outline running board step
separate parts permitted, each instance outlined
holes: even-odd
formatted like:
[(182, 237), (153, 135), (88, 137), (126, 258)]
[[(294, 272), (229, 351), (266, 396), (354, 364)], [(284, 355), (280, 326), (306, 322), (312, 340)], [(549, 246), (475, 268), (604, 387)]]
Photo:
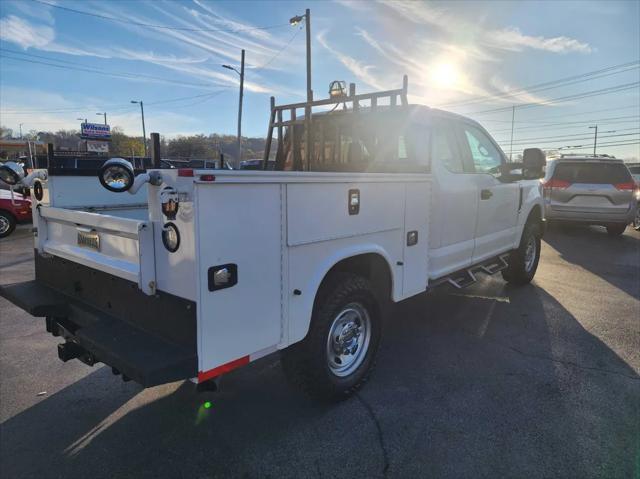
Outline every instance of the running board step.
[(509, 253), (506, 253), (466, 269), (458, 271), (446, 276), (437, 279), (431, 282), (428, 289), (445, 284), (450, 284), (456, 288), (461, 289), (469, 286), (477, 282), (476, 275), (473, 273), (479, 271), (487, 274), (492, 275), (507, 268), (508, 264)]

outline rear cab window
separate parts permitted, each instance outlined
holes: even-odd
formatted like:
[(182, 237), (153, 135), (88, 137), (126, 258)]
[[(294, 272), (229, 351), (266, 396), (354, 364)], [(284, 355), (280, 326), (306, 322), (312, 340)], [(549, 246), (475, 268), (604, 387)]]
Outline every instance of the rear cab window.
[(572, 184), (576, 183), (585, 184), (619, 184), (629, 182), (632, 180), (630, 173), (624, 164), (615, 162), (561, 162), (557, 164), (552, 177), (557, 180), (565, 181)]
[(310, 161), (309, 165), (303, 165), (306, 159), (304, 125), (285, 128), (283, 145), (278, 145), (276, 157), (276, 169), (283, 170), (389, 173), (430, 173), (428, 149), (428, 139), (423, 126), (416, 121), (406, 112), (396, 112), (386, 111), (374, 112), (366, 111), (355, 113), (350, 111), (330, 113), (313, 118)]

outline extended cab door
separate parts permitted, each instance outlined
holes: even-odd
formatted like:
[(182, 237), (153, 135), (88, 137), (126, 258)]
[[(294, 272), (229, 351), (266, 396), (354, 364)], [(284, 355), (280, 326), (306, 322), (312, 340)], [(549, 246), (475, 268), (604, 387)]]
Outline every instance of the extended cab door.
[(432, 121), (431, 134), (431, 162), (434, 179), (432, 194), (432, 205), (430, 225), (429, 276), (434, 279), (470, 266), (474, 249), (474, 239), (476, 231), (476, 219), (479, 199), (477, 193), (476, 177), (469, 165), (465, 163), (461, 146), (457, 140), (455, 122), (449, 118), (434, 117)]
[(472, 257), (473, 264), (514, 248), (519, 205), (520, 185), (516, 182), (501, 181), (500, 166), (507, 161), (503, 154), (487, 133), (478, 126), (468, 122), (460, 122), (459, 127), (459, 137), (465, 156), (471, 161), (474, 170), (473, 179), (476, 186), (476, 197), (478, 201), (478, 210), (475, 231), (475, 246)]

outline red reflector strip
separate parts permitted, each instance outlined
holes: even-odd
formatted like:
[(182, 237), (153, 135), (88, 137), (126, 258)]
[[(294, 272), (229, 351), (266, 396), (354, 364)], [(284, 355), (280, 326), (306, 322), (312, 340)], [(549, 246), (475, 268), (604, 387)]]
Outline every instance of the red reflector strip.
[(182, 168), (184, 169), (178, 169), (178, 176), (181, 177), (193, 177), (194, 175), (193, 169), (188, 169)]
[(621, 190), (633, 190), (637, 187), (636, 186), (634, 182), (628, 182), (624, 183), (619, 183), (614, 185), (616, 189)]
[(231, 371), (247, 364), (250, 362), (250, 358), (248, 355), (232, 361), (207, 371), (198, 373), (198, 382), (202, 382), (216, 377), (220, 375)]
[(215, 181), (216, 178), (215, 175), (207, 174), (200, 175), (200, 181), (206, 181), (210, 182)]

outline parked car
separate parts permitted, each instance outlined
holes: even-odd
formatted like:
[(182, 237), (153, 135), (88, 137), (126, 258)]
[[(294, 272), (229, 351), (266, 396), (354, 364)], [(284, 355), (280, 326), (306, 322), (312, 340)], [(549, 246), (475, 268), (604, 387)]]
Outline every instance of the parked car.
[(633, 221), (637, 210), (637, 201), (634, 194), (637, 187), (628, 169), (622, 160), (606, 156), (582, 156), (569, 155), (548, 160), (545, 177), (543, 181), (543, 191), (546, 219), (550, 222), (570, 222), (604, 226), (612, 237), (622, 235), (627, 225)]
[(633, 226), (635, 230), (640, 231), (640, 163), (627, 163), (626, 167), (627, 166), (638, 188), (636, 192), (636, 198), (637, 202), (636, 209), (636, 213), (633, 222)]
[(32, 219), (31, 204), (31, 200), (16, 192), (13, 193), (13, 201), (11, 191), (4, 189), (0, 189), (0, 239), (9, 236), (14, 230), (18, 223), (30, 222)]

